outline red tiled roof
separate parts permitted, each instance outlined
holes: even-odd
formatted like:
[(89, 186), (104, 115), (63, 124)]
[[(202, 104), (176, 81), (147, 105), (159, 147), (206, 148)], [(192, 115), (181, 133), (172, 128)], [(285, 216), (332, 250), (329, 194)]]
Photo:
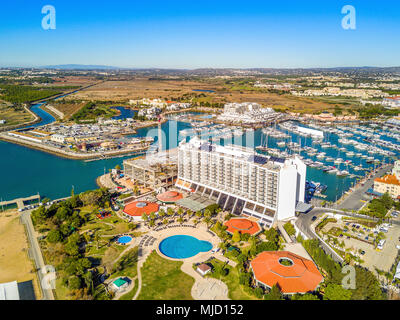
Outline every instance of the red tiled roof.
[(160, 209), (159, 208), (158, 204), (150, 202), (144, 201), (135, 201), (125, 206), (124, 211), (125, 214), (132, 216), (142, 216), (144, 212), (145, 214), (149, 215), (158, 211)]
[[(256, 258), (251, 261), (251, 265), (256, 279), (267, 286), (271, 287), (276, 284), (279, 286), (282, 292), (287, 294), (298, 293), (303, 293), (315, 290), (323, 279), (323, 278), (313, 261), (304, 258), (288, 251), (266, 251), (259, 254)], [(288, 259), (292, 262), (292, 266), (285, 266), (279, 261), (284, 258)]]
[(183, 196), (181, 193), (174, 191), (167, 191), (157, 196), (157, 198), (159, 201), (166, 202), (170, 203), (175, 202), (183, 198)]
[(386, 175), (380, 178), (377, 178), (373, 181), (378, 182), (379, 182), (387, 184), (397, 185), (400, 186), (400, 182), (395, 175)]
[(200, 265), (199, 264), (198, 269), (199, 269), (204, 272), (209, 271), (207, 270), (211, 270), (211, 267), (208, 265), (204, 263)]
[(231, 233), (232, 235), (235, 231), (239, 231), (242, 234), (247, 233), (251, 235), (252, 235), (256, 234), (261, 231), (261, 228), (258, 223), (245, 218), (232, 218), (224, 223), (225, 226), (227, 226), (227, 231)]

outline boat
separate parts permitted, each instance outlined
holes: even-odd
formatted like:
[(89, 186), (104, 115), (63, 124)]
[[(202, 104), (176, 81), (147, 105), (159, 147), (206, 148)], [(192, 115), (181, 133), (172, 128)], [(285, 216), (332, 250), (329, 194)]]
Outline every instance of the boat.
[(279, 141), (281, 142), (277, 142), (277, 144), (279, 147), (283, 147), (287, 144), (283, 141)]
[(334, 160), (334, 163), (336, 164), (340, 164), (344, 161), (343, 160), (342, 158), (338, 158)]
[(345, 170), (341, 171), (338, 171), (337, 174), (336, 172), (337, 176), (342, 177), (348, 176), (349, 174), (349, 172)]

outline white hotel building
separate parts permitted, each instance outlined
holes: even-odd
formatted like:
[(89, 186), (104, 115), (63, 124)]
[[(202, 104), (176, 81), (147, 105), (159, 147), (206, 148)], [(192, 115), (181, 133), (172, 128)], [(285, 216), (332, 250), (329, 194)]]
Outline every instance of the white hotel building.
[(223, 209), (237, 215), (245, 215), (258, 218), (261, 224), (270, 226), (278, 220), (284, 220), (295, 216), (296, 207), (302, 205), (305, 197), (306, 165), (298, 158), (283, 159), (260, 155), (252, 149), (235, 146), (225, 146), (213, 145), (196, 137), (187, 142), (183, 142), (179, 145), (178, 156), (178, 177), (176, 186), (192, 193), (192, 198), (202, 202), (210, 200), (218, 204)]

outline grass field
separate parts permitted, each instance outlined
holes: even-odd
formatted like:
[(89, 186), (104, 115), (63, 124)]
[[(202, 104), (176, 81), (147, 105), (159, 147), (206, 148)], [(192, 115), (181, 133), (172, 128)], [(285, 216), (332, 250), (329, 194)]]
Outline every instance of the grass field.
[[(228, 297), (233, 300), (257, 300), (255, 297), (248, 294), (242, 289), (242, 285), (240, 285), (239, 280), (239, 274), (236, 268), (234, 268), (230, 266), (226, 266), (226, 267), (229, 271), (227, 276), (223, 276), (219, 277), (215, 276), (213, 273), (209, 276), (218, 279), (224, 282), (228, 287), (228, 293), (229, 291)], [(218, 264), (223, 264), (223, 262), (219, 260), (215, 259), (212, 262), (213, 265)]]
[(34, 120), (34, 117), (28, 112), (24, 109), (22, 108), (18, 108), (18, 110), (15, 109), (0, 101), (0, 120), (6, 120), (6, 124), (0, 124), (0, 128), (3, 127), (7, 126), (16, 125)]
[(169, 260), (165, 259), (158, 255), (156, 251), (153, 251), (149, 256), (141, 269), (142, 279), (142, 286), (141, 291), (138, 297), (138, 300), (192, 300), (191, 289), (195, 281), (192, 277), (184, 273), (180, 268), (183, 262)]
[(0, 283), (15, 281), (19, 282), (32, 281), (35, 291), (36, 299), (40, 298), (40, 292), (38, 286), (38, 282), (34, 268), (33, 262), (28, 257), (28, 244), (27, 239), (23, 225), (19, 223), (19, 214), (14, 211), (7, 211), (0, 214)]

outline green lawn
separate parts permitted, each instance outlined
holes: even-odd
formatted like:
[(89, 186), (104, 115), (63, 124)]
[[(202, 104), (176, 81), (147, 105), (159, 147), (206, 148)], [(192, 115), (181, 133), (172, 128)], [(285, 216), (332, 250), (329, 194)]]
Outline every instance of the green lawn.
[(134, 282), (134, 288), (133, 286), (132, 290), (125, 294), (121, 296), (118, 300), (132, 300), (138, 288), (138, 279), (136, 278)]
[[(228, 293), (229, 291), (228, 297), (233, 300), (256, 300), (258, 299), (253, 296), (248, 294), (243, 290), (243, 286), (239, 284), (239, 274), (237, 269), (230, 266), (226, 266), (226, 267), (229, 271), (227, 276), (223, 276), (219, 277), (215, 276), (212, 272), (209, 276), (220, 280), (224, 282), (228, 287)], [(223, 265), (223, 262), (217, 259), (215, 259), (210, 262), (214, 265), (219, 264)]]
[(181, 271), (180, 267), (184, 263), (179, 261), (174, 261), (165, 259), (158, 255), (156, 251), (153, 251), (149, 256), (141, 269), (142, 279), (142, 286), (141, 291), (138, 297), (138, 300), (192, 300), (191, 289), (195, 281), (192, 277)]

